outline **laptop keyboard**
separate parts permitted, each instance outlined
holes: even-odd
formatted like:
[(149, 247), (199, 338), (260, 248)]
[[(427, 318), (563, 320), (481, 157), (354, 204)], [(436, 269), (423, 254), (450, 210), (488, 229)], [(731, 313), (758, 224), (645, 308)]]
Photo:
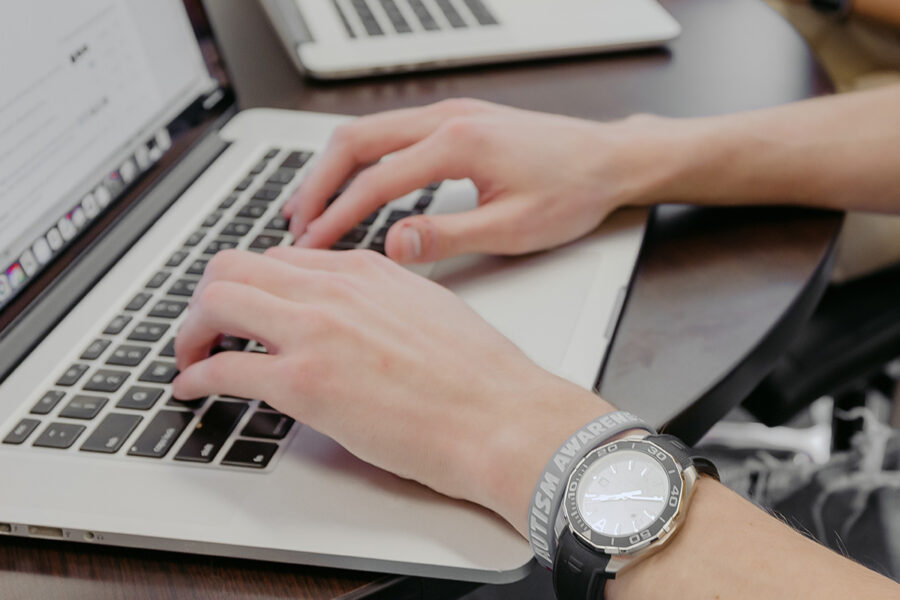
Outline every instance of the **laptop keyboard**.
[(331, 0), (335, 10), (349, 37), (360, 38), (467, 29), (485, 26), (499, 25), (498, 21), (482, 0)]
[[(162, 459), (191, 464), (264, 470), (286, 443), (296, 422), (260, 400), (223, 396), (181, 402), (172, 397), (170, 385), (178, 373), (174, 360), (174, 335), (208, 261), (216, 253), (229, 248), (245, 248), (259, 253), (272, 246), (290, 243), (287, 221), (280, 215), (281, 206), (299, 182), (299, 173), (313, 155), (309, 152), (271, 149), (184, 241), (181, 247), (163, 258), (157, 271), (123, 302), (120, 312), (98, 327), (97, 335), (86, 343), (78, 358), (56, 375), (55, 383), (28, 401), (28, 414), (5, 433), (2, 445), (65, 450), (76, 448), (75, 455), (120, 455), (131, 460)], [(370, 215), (332, 247), (337, 250), (367, 248), (383, 253), (387, 229), (400, 218), (428, 211), (440, 183), (434, 183), (407, 199), (402, 210), (388, 205)], [(266, 352), (264, 347), (255, 342), (226, 335), (212, 353), (224, 351)]]

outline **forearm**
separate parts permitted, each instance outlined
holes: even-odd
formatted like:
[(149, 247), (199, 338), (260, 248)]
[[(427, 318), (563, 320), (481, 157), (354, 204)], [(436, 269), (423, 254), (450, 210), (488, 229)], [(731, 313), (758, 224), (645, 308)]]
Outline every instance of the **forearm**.
[[(868, 598), (895, 597), (900, 590), (895, 583), (840, 556), (800, 534), (706, 476), (698, 483), (682, 528), (661, 551), (624, 570), (606, 586), (609, 600), (696, 598), (746, 599), (771, 598)], [(478, 453), (472, 464), (487, 463), (487, 469), (474, 471), (484, 494), (473, 499), (497, 511), (526, 536), (528, 505), (536, 482), (546, 461), (563, 441), (585, 423), (615, 408), (598, 397), (560, 380), (546, 379), (530, 398), (522, 398), (522, 402), (544, 404), (541, 410), (522, 411), (520, 415), (508, 415), (496, 429), (488, 450)], [(485, 455), (494, 458), (484, 462)]]
[(895, 0), (855, 0), (853, 6), (853, 14), (879, 21), (896, 27), (900, 27), (900, 4)]
[(891, 212), (900, 211), (900, 85), (876, 91), (823, 98), (770, 109), (724, 116), (682, 120), (664, 120), (653, 128), (654, 144), (645, 169), (648, 174), (635, 203), (681, 202), (716, 205), (758, 204), (790, 204), (830, 208)]
[(621, 574), (607, 585), (607, 598), (614, 600), (669, 598), (710, 598), (755, 600), (759, 598), (894, 598), (900, 591), (896, 583), (847, 559), (808, 539), (759, 509), (715, 481), (703, 478), (698, 486), (683, 527), (665, 548)]

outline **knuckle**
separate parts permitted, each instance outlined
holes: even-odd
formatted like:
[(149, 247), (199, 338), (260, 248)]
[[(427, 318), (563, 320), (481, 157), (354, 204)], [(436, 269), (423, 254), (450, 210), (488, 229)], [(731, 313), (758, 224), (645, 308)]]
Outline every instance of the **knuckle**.
[(221, 278), (231, 271), (240, 259), (241, 253), (234, 249), (229, 249), (217, 253), (209, 260), (205, 269), (204, 274), (208, 279), (216, 279)]
[(228, 284), (219, 280), (209, 282), (198, 294), (195, 294), (195, 307), (204, 311), (208, 310), (212, 307), (216, 307), (221, 302), (228, 300)]
[(451, 98), (438, 102), (437, 105), (440, 111), (446, 114), (460, 115), (471, 114), (482, 110), (486, 107), (487, 103), (476, 99), (465, 97)]
[(478, 130), (477, 124), (473, 119), (465, 117), (455, 117), (447, 120), (441, 127), (439, 132), (449, 139), (451, 143), (458, 143), (471, 141), (477, 138)]
[(365, 271), (381, 267), (388, 259), (379, 253), (369, 249), (353, 249), (345, 252), (345, 255), (350, 262), (354, 270)]

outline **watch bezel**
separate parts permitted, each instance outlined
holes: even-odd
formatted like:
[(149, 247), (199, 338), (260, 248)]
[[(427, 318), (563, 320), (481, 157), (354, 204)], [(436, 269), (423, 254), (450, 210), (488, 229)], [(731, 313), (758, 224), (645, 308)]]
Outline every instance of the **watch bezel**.
[[(650, 545), (671, 531), (673, 523), (679, 514), (684, 500), (684, 482), (682, 466), (663, 448), (645, 439), (624, 438), (604, 445), (590, 452), (574, 469), (568, 480), (564, 502), (567, 525), (577, 538), (599, 551), (609, 554), (625, 554), (635, 552)], [(609, 536), (596, 531), (587, 524), (578, 506), (577, 499), (578, 486), (584, 474), (595, 462), (612, 453), (625, 450), (634, 450), (645, 453), (661, 464), (669, 480), (670, 499), (675, 498), (675, 503), (669, 500), (660, 515), (647, 527), (631, 535)]]

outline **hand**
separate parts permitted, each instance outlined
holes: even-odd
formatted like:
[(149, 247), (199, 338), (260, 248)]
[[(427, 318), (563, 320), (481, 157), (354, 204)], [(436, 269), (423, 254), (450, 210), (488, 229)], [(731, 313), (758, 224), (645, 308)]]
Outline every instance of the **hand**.
[[(393, 111), (361, 118), (340, 127), (283, 211), (300, 247), (327, 248), (378, 207), (437, 180), (470, 178), (479, 190), (479, 208), (459, 214), (412, 216), (393, 225), (386, 239), (386, 255), (399, 262), (428, 262), (464, 253), (477, 252), (516, 255), (564, 244), (591, 231), (615, 208), (640, 201), (659, 161), (653, 159), (657, 146), (651, 139), (661, 119), (645, 116), (607, 124), (521, 110), (473, 100), (456, 99), (418, 108)], [(350, 176), (363, 169), (330, 208), (325, 205)], [(393, 152), (387, 159), (363, 168)]]
[[(417, 276), (370, 250), (339, 252), (281, 247), (268, 250), (264, 255), (231, 250), (219, 253), (210, 261), (192, 299), (190, 309), (175, 343), (179, 375), (174, 382), (174, 396), (184, 400), (218, 393), (260, 399), (339, 442), (362, 459), (451, 496), (471, 500), (496, 511), (524, 532), (528, 502), (543, 466), (562, 441), (588, 421), (613, 408), (595, 396), (538, 368), (525, 355), (445, 288)], [(261, 341), (270, 353), (226, 352), (208, 356), (220, 333)]]

